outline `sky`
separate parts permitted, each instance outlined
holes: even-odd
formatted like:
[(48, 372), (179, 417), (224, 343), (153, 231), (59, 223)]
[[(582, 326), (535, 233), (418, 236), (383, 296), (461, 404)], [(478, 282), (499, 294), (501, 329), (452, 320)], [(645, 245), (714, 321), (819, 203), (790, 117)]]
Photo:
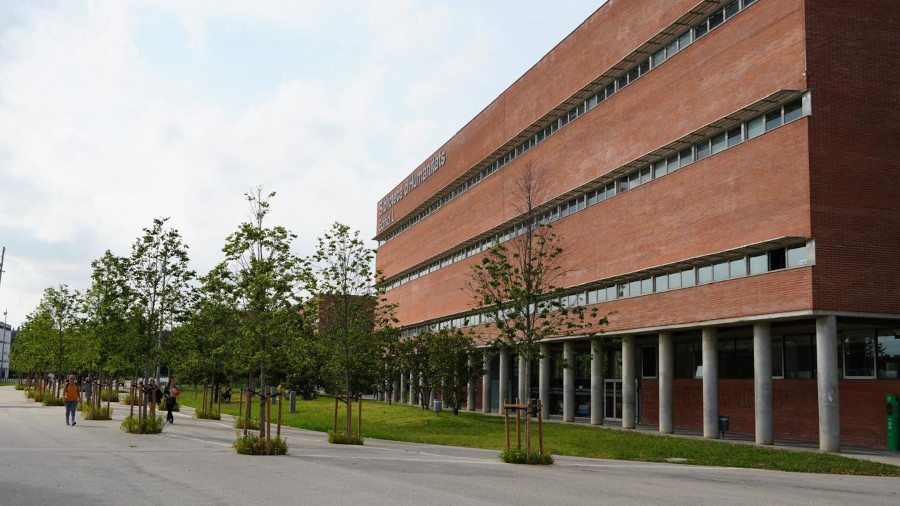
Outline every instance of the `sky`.
[(348, 224), (369, 241), (375, 234), (376, 203), (601, 5), (603, 0), (536, 1), (431, 0), (280, 0), (0, 0), (0, 247), (6, 246), (4, 271), (0, 280), (0, 317), (17, 327), (37, 305), (45, 288), (65, 284), (82, 291), (90, 286), (90, 262), (109, 250), (122, 257), (130, 254), (132, 244), (156, 217), (166, 217), (188, 245), (192, 268), (202, 275), (221, 260), (225, 238), (250, 216), (243, 194), (260, 185), (276, 194), (269, 220), (296, 233), (295, 254), (312, 255), (318, 237), (336, 221)]

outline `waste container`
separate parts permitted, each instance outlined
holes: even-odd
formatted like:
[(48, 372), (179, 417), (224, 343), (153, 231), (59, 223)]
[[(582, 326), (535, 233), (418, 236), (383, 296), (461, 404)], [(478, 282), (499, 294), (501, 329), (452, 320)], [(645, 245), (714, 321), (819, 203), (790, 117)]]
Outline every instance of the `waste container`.
[(886, 394), (886, 402), (887, 450), (900, 451), (900, 402), (897, 394)]
[(442, 411), (442, 401), (440, 400), (435, 400), (433, 402), (434, 410), (437, 414), (438, 413)]
[(730, 420), (729, 416), (721, 415), (718, 417), (719, 423), (719, 430), (722, 439), (724, 439), (725, 433), (729, 430)]

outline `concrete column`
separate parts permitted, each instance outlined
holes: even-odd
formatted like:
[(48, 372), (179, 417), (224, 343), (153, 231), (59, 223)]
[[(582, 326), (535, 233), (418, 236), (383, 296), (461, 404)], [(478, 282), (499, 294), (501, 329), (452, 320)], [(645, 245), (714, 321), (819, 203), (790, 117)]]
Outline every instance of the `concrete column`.
[(401, 375), (399, 385), (399, 398), (398, 402), (408, 402), (408, 393), (409, 389), (408, 376), (406, 375)]
[(819, 436), (820, 452), (840, 452), (840, 432), (838, 382), (838, 370), (836, 316), (830, 315), (816, 318), (817, 383), (818, 391)]
[[(474, 412), (476, 408), (476, 385), (475, 380), (471, 380), (473, 381), (469, 381), (467, 391), (467, 405), (466, 407), (467, 411)], [(475, 369), (475, 358), (473, 354), (468, 357), (468, 363), (470, 370)]]
[(659, 333), (658, 358), (659, 415), (659, 433), (670, 434), (674, 432), (674, 389), (673, 385), (674, 375), (674, 352), (673, 333), (668, 331)]
[(491, 377), (492, 373), (491, 366), (491, 353), (489, 349), (485, 349), (483, 352), (483, 365), (484, 373), (482, 377), (482, 413), (491, 413)]
[(433, 387), (430, 391), (430, 396), (429, 394), (427, 406), (429, 409), (433, 409), (434, 405), (434, 402), (436, 398), (437, 390)]
[(773, 445), (773, 432), (774, 428), (773, 415), (772, 368), (771, 337), (771, 324), (767, 322), (754, 323), (753, 330), (754, 376), (755, 412), (755, 441), (757, 445)]
[(719, 411), (718, 402), (719, 398), (718, 385), (718, 343), (716, 327), (703, 327), (702, 332), (703, 392), (703, 426), (704, 438), (713, 439), (718, 438), (718, 421)]
[(521, 403), (526, 403), (529, 396), (529, 389), (528, 380), (531, 378), (526, 378), (526, 374), (527, 361), (524, 356), (520, 355), (518, 359), (518, 396)]
[(564, 342), (564, 349), (563, 351), (564, 359), (568, 366), (564, 371), (563, 378), (563, 422), (573, 422), (575, 415), (575, 357), (574, 342), (568, 340)]
[(510, 370), (510, 356), (508, 348), (501, 348), (499, 355), (499, 398), (498, 396), (500, 412), (502, 412), (502, 405), (505, 399), (509, 400)]
[(542, 411), (541, 415), (544, 420), (548, 419), (550, 414), (550, 387), (551, 365), (551, 357), (550, 346), (547, 344), (540, 344), (541, 356), (539, 367), (539, 395), (542, 405)]
[(626, 429), (631, 429), (635, 428), (636, 416), (636, 400), (635, 381), (636, 377), (635, 364), (635, 338), (632, 336), (626, 336), (622, 342), (622, 394), (623, 398), (622, 415), (622, 427)]
[(603, 408), (603, 387), (602, 362), (602, 339), (596, 337), (591, 339), (591, 351), (592, 355), (591, 364), (591, 405), (590, 409), (591, 415), (591, 425), (601, 425), (604, 417)]

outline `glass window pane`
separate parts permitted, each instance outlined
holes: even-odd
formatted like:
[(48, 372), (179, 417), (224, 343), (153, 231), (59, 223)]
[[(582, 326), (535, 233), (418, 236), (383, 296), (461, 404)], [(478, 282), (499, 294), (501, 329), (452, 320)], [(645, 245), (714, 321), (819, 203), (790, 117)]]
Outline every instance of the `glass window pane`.
[(687, 149), (683, 150), (679, 153), (680, 163), (680, 167), (683, 167), (693, 162), (693, 158), (692, 147)]
[(853, 332), (845, 332), (845, 337), (843, 343), (845, 377), (870, 377), (875, 376), (874, 372), (875, 344), (875, 331), (855, 331)]
[(651, 179), (651, 171), (650, 167), (648, 167), (640, 170), (640, 180), (641, 184), (649, 182)]
[(807, 265), (807, 256), (806, 245), (792, 247), (787, 249), (787, 267), (798, 267)]
[(739, 126), (729, 130), (727, 133), (727, 146), (731, 147), (741, 142), (742, 140), (742, 136), (741, 127)]
[(764, 253), (762, 254), (750, 256), (750, 274), (759, 274), (767, 272), (768, 262), (767, 255)]
[(796, 100), (796, 101), (789, 103), (784, 106), (784, 122), (786, 123), (797, 119), (802, 116), (802, 103), (800, 100)]
[(657, 178), (667, 174), (667, 165), (664, 160), (653, 164), (654, 173), (654, 177)]
[(714, 280), (719, 281), (729, 279), (729, 266), (728, 262), (722, 262), (714, 264), (713, 268), (713, 272)]
[(678, 42), (679, 50), (682, 50), (688, 46), (692, 42), (691, 37), (691, 30), (685, 33), (679, 37)]
[(640, 75), (644, 74), (650, 70), (650, 63), (649, 59), (641, 63), (639, 67), (638, 67)]
[(675, 54), (678, 52), (678, 41), (675, 41), (666, 47), (666, 58), (670, 58)]
[(784, 377), (783, 358), (783, 340), (781, 336), (772, 337), (771, 347), (772, 365), (772, 377)]
[(606, 292), (607, 300), (612, 301), (612, 300), (616, 300), (617, 293), (617, 289), (615, 285), (613, 285), (606, 288)]
[(602, 288), (597, 290), (596, 291), (597, 302), (603, 302), (607, 301), (607, 290), (606, 288)]
[(653, 55), (652, 61), (652, 65), (654, 68), (661, 64), (661, 63), (665, 61), (666, 57), (666, 52), (665, 47)]
[(681, 287), (681, 275), (680, 271), (675, 273), (668, 274), (668, 285), (669, 289), (675, 289)]
[(642, 365), (641, 376), (645, 378), (653, 378), (657, 376), (657, 366), (658, 362), (657, 355), (657, 350), (655, 346), (642, 346), (641, 349)]
[(729, 262), (730, 277), (734, 278), (746, 276), (747, 272), (747, 264), (745, 258), (742, 258)]
[(739, 12), (739, 1), (734, 1), (726, 6), (724, 10), (725, 12), (725, 18), (727, 19)]
[(779, 249), (768, 252), (769, 264), (769, 271), (771, 271), (785, 268), (786, 264), (785, 251), (784, 249)]
[(761, 117), (754, 118), (748, 121), (747, 126), (747, 138), (750, 139), (755, 137), (765, 132), (764, 121), (764, 116), (759, 116)]
[(714, 154), (720, 152), (726, 148), (727, 144), (726, 137), (726, 133), (721, 134), (716, 136), (712, 138), (712, 153)]
[(781, 110), (780, 109), (771, 112), (765, 115), (766, 126), (765, 127), (767, 131), (777, 127), (782, 124)]
[(710, 142), (711, 141), (707, 140), (697, 144), (697, 160), (700, 160), (708, 156), (711, 152)]
[(711, 282), (713, 278), (712, 275), (712, 266), (703, 266), (697, 269), (698, 273), (698, 280), (700, 284), (707, 283)]
[(706, 22), (704, 22), (704, 23), (694, 28), (694, 40), (698, 39), (707, 33), (707, 31), (708, 31)]
[(616, 286), (618, 286), (618, 291), (617, 298), (624, 298), (629, 296), (629, 286), (627, 283), (623, 283)]
[(655, 277), (655, 291), (660, 292), (668, 290), (668, 275), (663, 274)]
[(686, 269), (681, 272), (681, 285), (684, 287), (690, 287), (695, 286), (696, 282), (696, 275), (694, 269)]
[(695, 365), (694, 342), (681, 342), (675, 344), (675, 378), (682, 379), (689, 379), (694, 377), (696, 367)]
[(627, 75), (629, 83), (635, 81), (639, 76), (640, 75), (638, 66), (629, 71)]
[(640, 280), (637, 280), (629, 282), (629, 295), (634, 296), (641, 295), (642, 291), (641, 290), (641, 284)]
[(641, 280), (641, 294), (649, 294), (653, 293), (653, 278), (646, 278)]
[(709, 31), (715, 28), (724, 22), (724, 13), (721, 9), (709, 17)]
[(813, 372), (814, 368), (812, 338), (810, 335), (801, 335), (797, 336), (784, 336), (784, 378), (810, 379), (813, 378)]
[(668, 172), (672, 172), (678, 168), (679, 166), (679, 159), (678, 155), (674, 155), (667, 158), (667, 168)]
[(878, 379), (900, 379), (900, 339), (892, 330), (888, 333), (878, 336), (877, 357), (877, 375)]

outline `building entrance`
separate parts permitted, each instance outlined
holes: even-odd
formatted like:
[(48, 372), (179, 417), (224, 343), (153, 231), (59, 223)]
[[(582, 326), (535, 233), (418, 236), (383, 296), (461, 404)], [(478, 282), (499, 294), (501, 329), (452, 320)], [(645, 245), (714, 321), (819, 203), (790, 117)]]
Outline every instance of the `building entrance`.
[(604, 419), (609, 420), (621, 421), (622, 413), (622, 379), (606, 379), (604, 382), (604, 404), (605, 408)]

